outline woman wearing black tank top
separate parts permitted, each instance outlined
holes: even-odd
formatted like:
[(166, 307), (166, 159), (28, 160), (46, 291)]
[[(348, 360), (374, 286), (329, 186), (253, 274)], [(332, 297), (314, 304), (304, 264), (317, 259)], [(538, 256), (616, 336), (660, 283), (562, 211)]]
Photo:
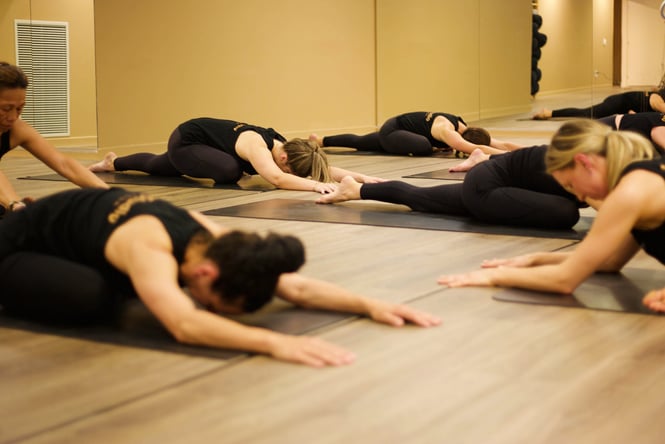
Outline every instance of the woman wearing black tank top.
[[(462, 274), (441, 276), (438, 282), (449, 287), (476, 286), (494, 286), (513, 287), (564, 294), (572, 293), (584, 280), (597, 271), (617, 272), (641, 249), (665, 264), (665, 165), (660, 158), (653, 159), (654, 151), (652, 144), (642, 136), (630, 131), (615, 131), (600, 122), (590, 119), (579, 119), (563, 124), (553, 137), (546, 156), (547, 169), (561, 185), (582, 200), (589, 198), (602, 201), (592, 228), (574, 251), (569, 253), (543, 252), (506, 259), (494, 259), (483, 262), (481, 270)], [(643, 299), (644, 304), (654, 311), (665, 312), (665, 288), (650, 291)]]
[(336, 182), (346, 175), (351, 175), (359, 181), (367, 183), (381, 181), (381, 179), (331, 166), (324, 151), (315, 142), (297, 138), (288, 141), (274, 130), (232, 120), (209, 118), (195, 118), (187, 121), (178, 126), (170, 136), (166, 152), (162, 154), (140, 153), (119, 157), (113, 152), (108, 153), (103, 160), (88, 167), (94, 172), (108, 172), (133, 170), (161, 176), (178, 176), (185, 175), (197, 178), (211, 178), (217, 183), (235, 183), (245, 174), (258, 174), (277, 188), (293, 190), (312, 191), (324, 194), (334, 191)]
[(665, 112), (665, 89), (661, 88), (657, 90), (639, 91), (629, 91), (608, 96), (601, 103), (585, 108), (563, 108), (552, 110), (544, 108), (533, 116), (533, 120), (546, 120), (551, 118), (564, 117), (592, 118), (596, 119), (610, 116), (614, 114), (623, 114), (645, 112)]
[(287, 335), (260, 328), (246, 326), (220, 315), (254, 311), (270, 301), (273, 295), (300, 306), (366, 315), (375, 321), (399, 327), (409, 321), (425, 328), (439, 324), (438, 318), (407, 306), (362, 297), (330, 283), (297, 274), (305, 259), (304, 247), (296, 237), (273, 234), (263, 235), (226, 229), (199, 213), (185, 210), (147, 195), (115, 188), (108, 190), (70, 190), (40, 199), (23, 210), (12, 214), (0, 221), (0, 307), (16, 316), (42, 322), (74, 323), (99, 321), (115, 311), (124, 298), (137, 296), (178, 342), (205, 346), (238, 349), (267, 354), (279, 359), (318, 367), (350, 364), (354, 358), (353, 353), (317, 338)]
[(659, 112), (640, 112), (642, 113), (622, 114), (618, 114), (598, 119), (601, 122), (606, 124), (615, 130), (627, 130), (636, 132), (651, 140), (655, 147), (661, 154), (665, 153), (665, 113)]
[[(19, 118), (25, 104), (26, 90), (28, 86), (28, 78), (19, 67), (0, 61), (0, 158), (5, 154), (18, 146), (22, 147), (55, 171), (77, 185), (84, 187), (108, 188), (108, 185), (76, 161), (61, 153), (31, 126)], [(30, 202), (30, 198), (21, 198), (5, 175), (0, 170), (0, 217), (7, 211), (12, 211), (24, 208), (26, 202)]]
[(492, 138), (484, 128), (468, 127), (461, 117), (441, 112), (411, 112), (396, 116), (387, 120), (378, 131), (364, 135), (344, 134), (321, 137), (316, 134), (310, 135), (310, 139), (325, 147), (345, 147), (354, 148), (360, 151), (381, 151), (397, 155), (420, 156), (428, 156), (440, 150), (455, 150), (461, 153), (470, 154), (477, 148), (488, 154), (496, 154), (521, 148), (518, 145)]

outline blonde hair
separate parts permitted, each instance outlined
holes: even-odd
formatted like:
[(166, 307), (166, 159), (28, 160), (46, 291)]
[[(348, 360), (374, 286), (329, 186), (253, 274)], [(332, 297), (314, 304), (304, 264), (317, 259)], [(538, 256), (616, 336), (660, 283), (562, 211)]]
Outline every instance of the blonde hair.
[(567, 122), (560, 127), (553, 137), (545, 155), (545, 166), (548, 173), (559, 170), (573, 167), (575, 154), (596, 154), (606, 158), (608, 187), (611, 191), (618, 182), (622, 171), (633, 161), (652, 159), (655, 153), (654, 148), (650, 141), (638, 133), (630, 131), (615, 131), (606, 125), (591, 119), (578, 119)]
[(329, 163), (326, 155), (322, 148), (315, 142), (310, 140), (297, 138), (285, 142), (283, 146), (284, 151), (287, 155), (287, 164), (295, 175), (302, 177), (310, 177), (314, 180), (321, 182), (333, 182), (329, 170)]

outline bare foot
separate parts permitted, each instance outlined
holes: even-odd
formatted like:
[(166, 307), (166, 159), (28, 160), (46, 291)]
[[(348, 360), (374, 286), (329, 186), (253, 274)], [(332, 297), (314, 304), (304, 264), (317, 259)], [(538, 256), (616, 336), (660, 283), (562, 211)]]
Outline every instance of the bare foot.
[(318, 135), (313, 133), (307, 138), (311, 141), (315, 142), (321, 147), (323, 147), (323, 137), (318, 136)]
[(534, 120), (547, 120), (551, 118), (552, 116), (552, 111), (548, 109), (544, 108), (542, 110), (532, 116), (533, 121)]
[(105, 155), (103, 160), (100, 161), (89, 166), (88, 169), (93, 172), (111, 172), (115, 171), (114, 164), (115, 159), (118, 157), (114, 152), (110, 152)]
[(468, 171), (476, 165), (489, 159), (490, 155), (483, 152), (481, 149), (477, 148), (470, 154), (468, 158), (459, 164), (448, 169), (451, 172), (463, 172)]
[(350, 176), (345, 176), (341, 181), (337, 187), (336, 190), (317, 199), (315, 203), (325, 204), (336, 203), (351, 200), (360, 200), (360, 191), (362, 184), (356, 181)]

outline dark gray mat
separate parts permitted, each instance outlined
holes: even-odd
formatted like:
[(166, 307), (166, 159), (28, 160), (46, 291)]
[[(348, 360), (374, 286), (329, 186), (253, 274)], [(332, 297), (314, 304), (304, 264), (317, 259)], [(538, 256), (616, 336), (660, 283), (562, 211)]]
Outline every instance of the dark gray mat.
[[(405, 157), (413, 157), (410, 156), (388, 153), (384, 151), (362, 151), (351, 148), (333, 147), (325, 147), (323, 151), (330, 155), (348, 155), (371, 156)], [(456, 158), (455, 152), (452, 150), (447, 151), (438, 151), (429, 156), (418, 156), (421, 157), (445, 158), (447, 159)]]
[[(140, 173), (124, 173), (105, 172), (101, 173), (94, 173), (109, 185), (133, 185), (198, 188), (223, 189), (255, 191), (269, 191), (276, 188), (259, 177), (255, 178), (243, 178), (236, 184), (218, 184), (211, 180), (201, 179), (196, 179), (183, 176), (177, 177), (170, 177), (156, 176)], [(30, 180), (59, 181), (66, 181), (69, 180), (57, 174), (47, 174), (43, 175), (19, 177), (19, 179)]]
[[(14, 318), (0, 312), (0, 327), (23, 330), (37, 333), (68, 337), (124, 346), (221, 359), (228, 359), (248, 354), (242, 351), (200, 347), (178, 343), (145, 307), (139, 300), (129, 302), (116, 322), (100, 325), (70, 326), (48, 325)], [(239, 316), (228, 316), (245, 324), (266, 328), (283, 333), (298, 335), (353, 317), (352, 314), (315, 310), (306, 310), (278, 300), (256, 313)]]
[(490, 234), (568, 239), (577, 240), (582, 239), (591, 225), (593, 218), (583, 217), (573, 230), (549, 230), (486, 224), (467, 218), (398, 210), (386, 206), (376, 207), (355, 203), (326, 205), (307, 200), (285, 199), (271, 199), (263, 201), (205, 211), (204, 214), (211, 216), (223, 216), (300, 221), (336, 223), (446, 231), (467, 232)]
[(466, 172), (451, 172), (445, 169), (431, 171), (419, 173), (403, 176), (405, 178), (418, 178), (429, 179), (448, 180), (452, 180), (463, 181), (466, 174)]
[(642, 304), (642, 298), (651, 290), (665, 287), (665, 272), (654, 270), (628, 268), (619, 273), (596, 273), (576, 289), (572, 295), (563, 295), (516, 289), (503, 289), (492, 297), (497, 301), (582, 308), (657, 315)]

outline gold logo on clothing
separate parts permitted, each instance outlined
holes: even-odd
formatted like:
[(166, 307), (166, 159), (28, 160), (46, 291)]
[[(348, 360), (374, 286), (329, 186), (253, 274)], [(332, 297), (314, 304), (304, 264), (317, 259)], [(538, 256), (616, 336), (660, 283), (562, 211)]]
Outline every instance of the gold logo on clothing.
[(143, 194), (138, 194), (131, 196), (119, 203), (116, 202), (116, 206), (114, 210), (108, 215), (107, 220), (110, 224), (116, 224), (119, 219), (127, 214), (135, 204), (139, 203), (150, 202), (154, 201), (155, 199), (149, 195)]
[(434, 112), (429, 112), (426, 114), (425, 121), (428, 122), (432, 119), (433, 113)]
[(665, 114), (661, 114), (661, 121), (665, 122)]
[(247, 125), (244, 123), (238, 123), (233, 129), (234, 132)]

